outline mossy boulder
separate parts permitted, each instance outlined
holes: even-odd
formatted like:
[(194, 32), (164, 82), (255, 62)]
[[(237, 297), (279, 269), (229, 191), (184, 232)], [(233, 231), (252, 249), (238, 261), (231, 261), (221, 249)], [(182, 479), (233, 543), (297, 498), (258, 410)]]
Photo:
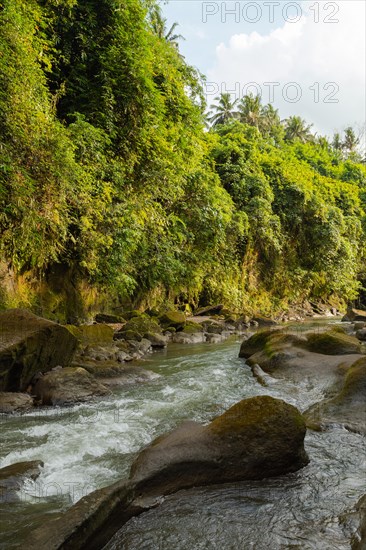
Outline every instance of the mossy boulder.
[(185, 325), (182, 332), (188, 334), (202, 333), (204, 331), (203, 326), (199, 323), (197, 323), (190, 321), (185, 324)]
[(33, 392), (40, 404), (45, 405), (68, 405), (80, 402), (88, 401), (94, 398), (109, 394), (109, 390), (89, 373), (84, 368), (74, 367), (69, 367), (65, 368), (57, 368), (40, 377), (33, 388)]
[(134, 317), (128, 321), (121, 331), (129, 331), (129, 330), (137, 332), (143, 335), (148, 332), (161, 333), (161, 327), (157, 319), (146, 315), (142, 315), (138, 317)]
[(293, 334), (283, 332), (279, 329), (275, 329), (273, 330), (269, 329), (259, 331), (243, 342), (240, 349), (239, 357), (248, 358), (259, 352), (265, 351), (268, 356), (270, 356), (279, 351), (292, 346), (303, 345), (304, 339)]
[(58, 365), (68, 366), (71, 362), (77, 347), (77, 340), (67, 329), (53, 322), (37, 316), (26, 310), (17, 309), (0, 312), (0, 391), (25, 391), (36, 373), (45, 372)]
[(186, 323), (186, 317), (184, 313), (177, 311), (167, 311), (161, 315), (159, 319), (161, 324), (164, 328), (171, 327), (178, 329), (183, 329)]
[(332, 330), (322, 333), (311, 333), (306, 336), (307, 340), (306, 348), (310, 351), (317, 353), (328, 355), (336, 355), (361, 354), (361, 348), (357, 338), (336, 330)]
[(241, 401), (206, 426), (193, 422), (186, 422), (167, 435), (159, 437), (140, 453), (131, 468), (130, 478), (146, 491), (158, 492), (163, 495), (188, 487), (271, 477), (295, 471), (308, 463), (308, 458), (304, 450), (305, 422), (299, 411), (294, 407), (280, 400), (267, 396), (261, 396)]
[(219, 483), (244, 479), (255, 479), (292, 472), (306, 465), (308, 461), (303, 445), (306, 428), (301, 415), (295, 408), (279, 400), (264, 396), (244, 401), (236, 405), (206, 427), (191, 421), (187, 422), (169, 434), (160, 437), (139, 455), (131, 470), (130, 480), (118, 482), (108, 487), (95, 491), (83, 498), (54, 520), (47, 521), (28, 535), (27, 550), (54, 550), (65, 548), (96, 550), (105, 546), (112, 537), (130, 518), (158, 505), (162, 501), (161, 496), (175, 491), (180, 488)]
[(31, 410), (34, 404), (33, 399), (30, 395), (26, 393), (10, 392), (0, 392), (0, 413), (4, 414), (15, 413), (25, 413)]
[(100, 345), (105, 344), (112, 343), (113, 337), (114, 332), (112, 328), (105, 324), (99, 323), (100, 324), (86, 325), (77, 326), (71, 325), (65, 325), (68, 331), (75, 336), (80, 344), (85, 345)]
[[(337, 341), (342, 343), (341, 350), (351, 349), (352, 353), (336, 355), (330, 355), (319, 352), (311, 351), (311, 349), (320, 349), (318, 338), (322, 342), (329, 342), (327, 338), (323, 339), (321, 333), (316, 334), (316, 346), (311, 334), (309, 343), (306, 334), (300, 336), (280, 330), (264, 330), (257, 333), (243, 343), (240, 352), (240, 356), (245, 358), (249, 366), (259, 365), (263, 371), (276, 377), (290, 379), (296, 383), (301, 382), (305, 379), (310, 380), (329, 397), (341, 387), (343, 376), (341, 368), (349, 368), (357, 358), (362, 358), (362, 354), (356, 355), (353, 344), (355, 339), (351, 337), (351, 347), (347, 334), (332, 332), (331, 342)], [(357, 349), (359, 349), (359, 344), (356, 339)]]
[(305, 414), (308, 426), (315, 428), (320, 427), (325, 427), (332, 424), (340, 424), (351, 430), (359, 433), (366, 434), (366, 357), (357, 360), (346, 372), (343, 385), (339, 393), (330, 399), (325, 400), (311, 407)]

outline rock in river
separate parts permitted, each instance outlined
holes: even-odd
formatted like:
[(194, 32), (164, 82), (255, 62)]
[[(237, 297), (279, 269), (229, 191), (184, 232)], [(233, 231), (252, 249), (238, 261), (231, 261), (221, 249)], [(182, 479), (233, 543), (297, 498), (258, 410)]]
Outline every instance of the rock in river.
[(23, 413), (27, 412), (33, 408), (33, 401), (32, 397), (28, 394), (24, 393), (10, 392), (0, 392), (0, 413)]
[(297, 409), (281, 400), (266, 396), (259, 396), (239, 402), (206, 426), (193, 422), (186, 422), (169, 434), (159, 437), (141, 452), (131, 468), (131, 480), (137, 482), (145, 493), (148, 489), (161, 494), (167, 494), (188, 487), (270, 477), (295, 471), (307, 464), (308, 460), (304, 449), (305, 425), (304, 419)]
[(308, 459), (304, 449), (305, 423), (300, 413), (291, 405), (268, 396), (263, 396), (241, 401), (206, 426), (193, 422), (186, 422), (171, 433), (159, 437), (139, 455), (132, 467), (130, 479), (93, 492), (82, 499), (56, 520), (47, 522), (29, 535), (27, 550), (52, 550), (69, 548), (75, 550), (97, 550), (103, 547), (129, 519), (160, 503), (162, 495), (174, 492), (184, 487), (223, 483), (229, 481), (264, 478), (295, 471), (307, 464)]
[(0, 502), (8, 502), (17, 500), (16, 493), (17, 491), (21, 490), (24, 483), (27, 479), (36, 480), (39, 476), (41, 472), (41, 469), (44, 465), (41, 460), (27, 462), (15, 463), (0, 469)]
[(333, 424), (344, 425), (347, 429), (364, 434), (366, 434), (366, 357), (356, 361), (347, 371), (344, 380), (343, 386), (339, 393), (330, 399), (322, 401), (311, 407), (305, 414), (309, 427), (319, 428)]
[(42, 405), (67, 405), (87, 401), (95, 397), (109, 394), (109, 390), (89, 373), (85, 369), (77, 367), (69, 367), (65, 368), (57, 368), (47, 373), (43, 376), (39, 378), (33, 389), (35, 395)]
[(55, 323), (37, 316), (26, 310), (14, 309), (5, 311), (0, 313), (0, 391), (25, 391), (36, 373), (50, 370), (57, 365), (68, 366), (72, 359), (77, 346), (77, 340), (67, 329)]

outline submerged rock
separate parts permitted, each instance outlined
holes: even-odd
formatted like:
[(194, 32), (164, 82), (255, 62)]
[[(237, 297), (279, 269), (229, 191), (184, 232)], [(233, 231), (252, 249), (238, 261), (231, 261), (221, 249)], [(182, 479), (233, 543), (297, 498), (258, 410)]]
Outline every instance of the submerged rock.
[(77, 367), (68, 367), (66, 368), (57, 368), (47, 373), (38, 379), (33, 389), (34, 393), (36, 397), (42, 405), (67, 405), (90, 400), (98, 396), (103, 396), (109, 394), (109, 390), (99, 381), (83, 368)]
[(34, 375), (39, 372), (46, 372), (58, 365), (66, 366), (70, 364), (77, 346), (77, 340), (67, 329), (55, 323), (37, 316), (26, 310), (16, 309), (0, 312), (0, 391), (26, 391)]
[(206, 426), (193, 422), (186, 422), (170, 433), (158, 438), (142, 451), (132, 466), (130, 479), (138, 484), (141, 490), (162, 494), (168, 494), (188, 487), (252, 479), (260, 479), (280, 475), (298, 470), (309, 462), (304, 449), (305, 421), (297, 409), (283, 401), (267, 396), (261, 396), (241, 401)]
[(33, 399), (30, 395), (25, 393), (9, 392), (0, 392), (0, 413), (23, 413), (27, 412), (32, 409), (34, 404)]
[(41, 469), (44, 465), (43, 461), (37, 460), (35, 461), (21, 462), (10, 465), (0, 469), (0, 502), (8, 502), (17, 500), (16, 493), (22, 489), (24, 483), (27, 479), (36, 480), (39, 476), (41, 472)]

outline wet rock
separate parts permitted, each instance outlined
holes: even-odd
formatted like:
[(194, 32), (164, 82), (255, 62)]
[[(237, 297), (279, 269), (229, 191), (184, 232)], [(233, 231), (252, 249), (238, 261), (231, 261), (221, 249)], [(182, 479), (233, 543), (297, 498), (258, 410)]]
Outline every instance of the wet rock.
[(104, 547), (111, 538), (130, 518), (138, 515), (161, 502), (161, 496), (175, 491), (179, 488), (211, 483), (218, 484), (226, 480), (255, 479), (295, 471), (305, 465), (308, 461), (303, 445), (306, 427), (300, 413), (292, 406), (270, 397), (260, 397), (240, 402), (207, 426), (191, 422), (186, 423), (169, 434), (159, 438), (140, 454), (132, 468), (130, 480), (120, 482), (92, 493), (83, 498), (57, 519), (48, 521), (28, 535), (27, 550), (55, 550), (59, 549), (98, 550)]
[(0, 391), (26, 391), (34, 375), (38, 372), (46, 372), (57, 365), (68, 366), (71, 362), (77, 346), (77, 340), (67, 329), (55, 323), (37, 316), (26, 310), (14, 309), (0, 313)]
[(155, 494), (168, 494), (183, 488), (251, 479), (261, 479), (295, 471), (309, 463), (304, 449), (305, 425), (304, 419), (296, 408), (280, 400), (267, 396), (261, 396), (241, 401), (206, 426), (193, 422), (186, 422), (167, 435), (159, 437), (143, 450), (132, 465), (130, 479), (137, 483), (143, 492), (151, 491)]
[(21, 490), (26, 480), (36, 480), (39, 476), (41, 472), (41, 469), (44, 465), (43, 461), (38, 460), (34, 461), (22, 462), (10, 465), (0, 469), (0, 503), (11, 502), (20, 498), (15, 494)]
[(148, 332), (144, 334), (144, 338), (150, 341), (152, 347), (155, 348), (165, 348), (167, 345), (168, 339), (164, 335), (156, 333), (155, 333)]
[(223, 342), (226, 338), (226, 335), (222, 334), (208, 333), (206, 335), (206, 342), (215, 344)]
[(359, 433), (366, 434), (366, 356), (355, 362), (347, 371), (344, 379), (343, 386), (339, 393), (333, 397), (316, 404), (306, 411), (305, 415), (308, 426), (317, 429), (325, 427), (334, 424), (343, 425), (348, 429)]
[(119, 386), (149, 382), (158, 378), (161, 376), (153, 372), (137, 366), (128, 366), (119, 362), (111, 360), (101, 362), (90, 359), (81, 359), (73, 363), (74, 367), (85, 369), (87, 371), (93, 376), (97, 378), (99, 382), (108, 387), (115, 386)]
[(355, 331), (361, 330), (365, 328), (366, 328), (366, 322), (358, 321), (359, 322), (355, 322), (353, 326)]
[(23, 413), (27, 412), (32, 409), (34, 404), (33, 399), (30, 395), (25, 393), (7, 392), (0, 392), (0, 413), (6, 413), (4, 414), (15, 413)]
[(138, 384), (142, 384), (152, 382), (161, 378), (161, 375), (143, 368), (135, 366), (125, 366), (119, 370), (118, 374), (113, 374), (113, 377), (109, 372), (105, 378), (101, 377), (100, 380), (105, 386), (109, 388), (125, 386)]
[(133, 484), (127, 481), (123, 481), (93, 492), (83, 498), (58, 518), (49, 520), (29, 534), (27, 542), (27, 550), (59, 550), (63, 549), (84, 550), (100, 550), (110, 540), (117, 530), (125, 524), (130, 518), (146, 510), (132, 503), (135, 497), (135, 489)]
[(352, 543), (352, 550), (366, 550), (366, 495), (364, 495), (358, 502), (356, 506), (356, 511), (359, 517), (359, 526), (356, 534)]
[(56, 369), (47, 373), (38, 380), (34, 386), (33, 391), (36, 397), (42, 405), (68, 405), (80, 402), (88, 401), (98, 396), (103, 396), (109, 393), (108, 389), (83, 368), (77, 367), (68, 367), (66, 368)]
[(205, 342), (205, 336), (203, 332), (189, 334), (182, 332), (178, 332), (172, 335), (172, 341), (173, 343), (182, 344), (193, 344)]

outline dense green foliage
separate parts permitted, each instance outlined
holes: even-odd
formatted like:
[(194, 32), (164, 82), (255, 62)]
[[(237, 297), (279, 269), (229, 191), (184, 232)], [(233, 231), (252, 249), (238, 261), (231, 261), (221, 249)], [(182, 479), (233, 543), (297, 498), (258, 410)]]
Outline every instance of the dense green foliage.
[(213, 130), (206, 132), (201, 77), (180, 55), (174, 26), (168, 30), (153, 0), (2, 0), (0, 6), (0, 253), (2, 262), (19, 276), (30, 275), (47, 283), (58, 268), (73, 275), (70, 280), (74, 287), (82, 282), (123, 302), (152, 304), (175, 299), (201, 303), (219, 300), (239, 310), (269, 310), (310, 297), (348, 299), (356, 297), (365, 262), (366, 171), (355, 154), (355, 137), (348, 132), (344, 143), (339, 135), (331, 146), (324, 138), (308, 140), (310, 130), (298, 116), (283, 125), (272, 106), (262, 106), (257, 98), (245, 97), (239, 104), (239, 117), (229, 112), (236, 103), (220, 97)]

